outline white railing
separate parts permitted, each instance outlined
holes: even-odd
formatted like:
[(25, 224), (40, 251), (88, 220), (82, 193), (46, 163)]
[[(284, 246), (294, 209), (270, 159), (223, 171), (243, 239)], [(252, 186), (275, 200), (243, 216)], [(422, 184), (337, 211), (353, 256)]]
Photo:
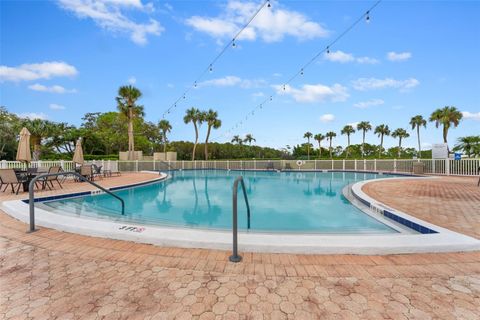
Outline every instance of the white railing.
[[(464, 159), (460, 160), (446, 159), (420, 159), (416, 160), (410, 159), (378, 159), (368, 160), (360, 159), (354, 160), (348, 159), (346, 160), (313, 160), (303, 161), (299, 167), (296, 160), (248, 160), (244, 161), (236, 160), (221, 160), (205, 161), (201, 160), (193, 161), (131, 161), (99, 160), (89, 161), (86, 163), (94, 163), (106, 169), (114, 171), (131, 171), (136, 172), (146, 170), (154, 171), (176, 169), (212, 169), (235, 170), (263, 170), (267, 169), (288, 170), (313, 170), (317, 171), (326, 170), (374, 171), (405, 173), (413, 173), (414, 163), (424, 163), (424, 173), (436, 175), (450, 175), (473, 176), (478, 175), (478, 169), (480, 166), (480, 159)], [(65, 170), (72, 170), (74, 166), (72, 161), (60, 161), (35, 161), (30, 164), (31, 167), (37, 167), (46, 170), (51, 166), (61, 165)], [(17, 161), (8, 161), (2, 160), (0, 163), (0, 168), (25, 168), (24, 164)]]

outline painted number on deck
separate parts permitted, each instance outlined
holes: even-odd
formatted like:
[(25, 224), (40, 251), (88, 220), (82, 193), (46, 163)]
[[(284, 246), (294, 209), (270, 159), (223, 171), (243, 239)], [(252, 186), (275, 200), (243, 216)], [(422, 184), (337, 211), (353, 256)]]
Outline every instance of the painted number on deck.
[(119, 228), (119, 230), (123, 230), (128, 231), (140, 233), (144, 231), (145, 229), (144, 227), (140, 227), (128, 226), (124, 225)]

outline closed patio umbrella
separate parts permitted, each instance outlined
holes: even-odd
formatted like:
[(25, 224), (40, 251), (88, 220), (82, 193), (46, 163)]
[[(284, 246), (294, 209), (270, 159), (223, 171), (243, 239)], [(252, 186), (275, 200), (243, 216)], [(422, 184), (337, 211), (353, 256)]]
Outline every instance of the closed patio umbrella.
[(32, 159), (30, 147), (30, 135), (31, 135), (27, 128), (24, 127), (21, 131), (20, 134), (19, 142), (17, 151), (16, 160), (28, 163), (31, 162)]
[(84, 162), (83, 152), (82, 148), (81, 139), (80, 137), (77, 141), (73, 158), (73, 161), (74, 163), (83, 164)]

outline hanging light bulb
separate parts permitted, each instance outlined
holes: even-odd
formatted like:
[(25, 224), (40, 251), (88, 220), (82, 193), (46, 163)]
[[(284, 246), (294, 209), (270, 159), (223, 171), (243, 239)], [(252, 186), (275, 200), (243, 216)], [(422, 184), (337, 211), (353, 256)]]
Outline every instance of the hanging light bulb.
[(370, 18), (369, 13), (371, 12), (368, 11), (367, 10), (365, 19), (367, 23), (370, 22)]
[(235, 39), (232, 39), (232, 47), (236, 47)]
[(194, 85), (195, 89), (197, 86), (197, 82), (195, 80)]
[(274, 100), (273, 99), (272, 95), (271, 97), (270, 95), (270, 101)]
[(304, 75), (304, 71), (302, 67), (300, 74), (303, 76)]
[(283, 91), (287, 90), (286, 89), (286, 85), (283, 85)]
[(269, 0), (267, 0), (267, 7), (270, 8), (271, 8), (271, 5)]
[(184, 99), (186, 99), (186, 95), (184, 93), (183, 98)]
[(328, 45), (327, 48), (326, 53), (329, 54), (330, 52), (330, 48)]
[(209, 72), (212, 72), (213, 71), (213, 67), (211, 63), (209, 66)]

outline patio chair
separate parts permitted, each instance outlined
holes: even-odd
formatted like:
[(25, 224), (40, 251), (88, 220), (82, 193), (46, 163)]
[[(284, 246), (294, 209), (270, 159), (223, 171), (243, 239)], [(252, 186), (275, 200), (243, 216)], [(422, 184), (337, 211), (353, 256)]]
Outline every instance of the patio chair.
[(285, 166), (284, 170), (292, 170), (292, 168), (290, 164), (291, 163), (286, 163)]
[(266, 170), (275, 170), (274, 165), (274, 163), (272, 162), (268, 162), (266, 166)]
[[(1, 183), (0, 188), (4, 184), (6, 184), (6, 188), (2, 191), (5, 192), (9, 185), (11, 186), (12, 193), (18, 194), (20, 187), (23, 184), (24, 180), (18, 177), (15, 173), (14, 169), (0, 169), (0, 179)], [(16, 186), (16, 191), (15, 189)]]
[(92, 181), (94, 180), (94, 176), (92, 166), (90, 165), (82, 165), (80, 168), (80, 174), (88, 180)]
[(92, 168), (93, 176), (97, 177), (102, 178), (103, 174), (102, 169), (103, 166), (97, 166), (96, 164), (92, 164)]
[[(59, 179), (59, 176), (50, 176), (42, 179), (42, 190), (45, 190), (47, 186), (51, 191), (54, 187), (53, 181), (54, 182), (55, 180), (62, 190), (63, 188)], [(61, 166), (53, 166), (49, 168), (48, 173), (48, 174), (52, 174), (59, 173), (63, 171)]]

